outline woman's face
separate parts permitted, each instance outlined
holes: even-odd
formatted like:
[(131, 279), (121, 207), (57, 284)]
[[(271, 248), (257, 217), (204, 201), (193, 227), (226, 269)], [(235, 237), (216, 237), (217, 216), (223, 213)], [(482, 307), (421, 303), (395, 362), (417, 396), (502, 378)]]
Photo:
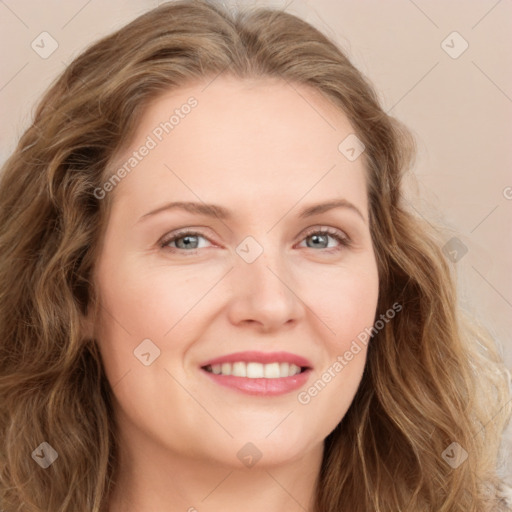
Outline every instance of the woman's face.
[[(142, 117), (134, 142), (115, 162), (118, 185), (106, 184), (97, 195), (114, 194), (114, 203), (95, 274), (102, 307), (95, 334), (115, 398), (115, 410), (124, 440), (134, 450), (148, 443), (175, 457), (196, 459), (234, 466), (277, 463), (294, 460), (313, 450), (321, 450), (323, 440), (343, 418), (359, 386), (366, 358), (366, 345), (356, 338), (374, 322), (378, 295), (378, 274), (369, 229), (365, 171), (348, 118), (308, 88), (269, 80), (241, 81), (221, 76), (207, 86), (207, 82), (168, 93), (152, 103)], [(166, 207), (177, 202), (187, 207)], [(325, 206), (339, 200), (340, 207)]]

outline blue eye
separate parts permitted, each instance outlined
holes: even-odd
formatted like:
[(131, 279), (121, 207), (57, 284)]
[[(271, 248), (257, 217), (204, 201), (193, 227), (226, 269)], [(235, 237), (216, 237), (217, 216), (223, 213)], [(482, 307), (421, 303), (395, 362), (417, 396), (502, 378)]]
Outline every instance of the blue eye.
[[(343, 235), (337, 230), (325, 229), (320, 230), (315, 230), (310, 232), (305, 235), (305, 240), (310, 239), (314, 240), (315, 243), (320, 242), (320, 244), (325, 243), (328, 245), (328, 239), (332, 238), (338, 242), (339, 246), (337, 247), (319, 247), (322, 249), (327, 249), (327, 252), (334, 252), (342, 249), (351, 245), (351, 241), (347, 236)], [(311, 249), (311, 246), (307, 247)]]
[[(198, 243), (195, 239), (202, 238), (206, 240), (204, 236), (199, 233), (194, 232), (190, 231), (185, 231), (174, 235), (169, 238), (164, 239), (160, 244), (162, 248), (168, 247), (173, 251), (180, 250), (186, 250), (189, 252), (186, 248), (195, 250), (199, 248)], [(182, 247), (169, 247), (170, 243), (181, 241), (179, 240), (183, 241)]]
[[(322, 249), (326, 252), (336, 252), (351, 246), (351, 240), (340, 231), (333, 229), (316, 229), (308, 232), (302, 240), (313, 239), (313, 245), (308, 245), (307, 248), (318, 248)], [(194, 255), (198, 249), (204, 248), (199, 246), (199, 239), (208, 240), (205, 236), (200, 233), (193, 231), (181, 231), (164, 238), (159, 244), (161, 248), (170, 250), (172, 252), (187, 252)], [(339, 245), (334, 247), (329, 247), (329, 238), (334, 239)], [(174, 248), (170, 245), (174, 243)], [(323, 247), (326, 243), (328, 246)]]

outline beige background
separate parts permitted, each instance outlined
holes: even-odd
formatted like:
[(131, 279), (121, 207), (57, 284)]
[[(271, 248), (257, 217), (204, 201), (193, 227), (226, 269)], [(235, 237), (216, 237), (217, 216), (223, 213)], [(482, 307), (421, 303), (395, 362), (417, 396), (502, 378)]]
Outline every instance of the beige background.
[[(450, 227), (454, 234), (469, 250), (456, 264), (462, 303), (492, 329), (502, 348), (508, 367), (512, 369), (512, 277), (509, 263), (512, 259), (512, 154), (509, 149), (512, 139), (512, 69), (510, 65), (512, 2), (505, 0), (457, 1), (435, 0), (339, 1), (329, 0), (284, 2), (275, 0), (256, 3), (281, 7), (302, 17), (338, 41), (355, 65), (374, 82), (386, 110), (406, 123), (416, 136), (419, 152), (415, 169), (418, 197), (411, 190), (410, 201), (418, 213)], [(0, 2), (1, 69), (0, 74), (0, 163), (13, 150), (17, 139), (30, 122), (33, 107), (41, 93), (75, 56), (89, 44), (162, 2), (126, 0), (72, 0), (66, 1), (5, 0)], [(58, 48), (45, 60), (30, 47), (45, 30), (57, 41)]]

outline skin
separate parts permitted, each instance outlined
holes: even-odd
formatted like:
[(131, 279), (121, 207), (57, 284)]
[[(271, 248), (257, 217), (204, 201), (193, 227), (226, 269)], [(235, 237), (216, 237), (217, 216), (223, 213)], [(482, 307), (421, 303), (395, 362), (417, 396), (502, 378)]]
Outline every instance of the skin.
[[(220, 76), (205, 88), (209, 81), (166, 93), (148, 107), (129, 146), (114, 163), (121, 166), (162, 121), (194, 95), (199, 104), (112, 190), (114, 202), (94, 276), (103, 308), (93, 328), (113, 390), (121, 451), (120, 479), (110, 502), (109, 512), (156, 511), (312, 511), (314, 491), (323, 453), (323, 441), (345, 415), (358, 388), (366, 360), (366, 346), (307, 404), (300, 404), (297, 393), (307, 389), (347, 350), (360, 332), (374, 324), (378, 294), (378, 272), (368, 224), (367, 190), (363, 157), (351, 162), (337, 149), (341, 141), (354, 130), (345, 115), (311, 89), (268, 78), (242, 81)], [(245, 350), (292, 352), (311, 360), (313, 370), (305, 388), (274, 397), (251, 396), (216, 384), (200, 369), (201, 363), (218, 356)], [(220, 219), (173, 209), (139, 220), (143, 215), (171, 201), (192, 201), (218, 204), (234, 212), (233, 219)], [(306, 206), (344, 197), (359, 209), (363, 218), (349, 208), (337, 208), (302, 220), (298, 214)], [(158, 243), (165, 235), (186, 227), (202, 233), (187, 247), (182, 238), (161, 249)], [(264, 252), (250, 264), (235, 251), (248, 235), (255, 239)], [(160, 349), (160, 356), (146, 367), (133, 352), (147, 338)], [(263, 455), (253, 467), (244, 466), (236, 453), (250, 441)], [(330, 236), (317, 240), (311, 235), (326, 226), (353, 240), (346, 248)]]

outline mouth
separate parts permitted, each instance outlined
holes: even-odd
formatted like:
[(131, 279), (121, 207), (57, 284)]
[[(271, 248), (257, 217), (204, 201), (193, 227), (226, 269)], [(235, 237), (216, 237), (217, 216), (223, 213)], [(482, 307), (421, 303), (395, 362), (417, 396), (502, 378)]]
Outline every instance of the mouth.
[(206, 362), (200, 368), (212, 381), (218, 384), (247, 394), (265, 396), (275, 396), (290, 392), (304, 385), (312, 372), (312, 367), (308, 360), (293, 354), (281, 352), (277, 353), (243, 352), (220, 357)]

